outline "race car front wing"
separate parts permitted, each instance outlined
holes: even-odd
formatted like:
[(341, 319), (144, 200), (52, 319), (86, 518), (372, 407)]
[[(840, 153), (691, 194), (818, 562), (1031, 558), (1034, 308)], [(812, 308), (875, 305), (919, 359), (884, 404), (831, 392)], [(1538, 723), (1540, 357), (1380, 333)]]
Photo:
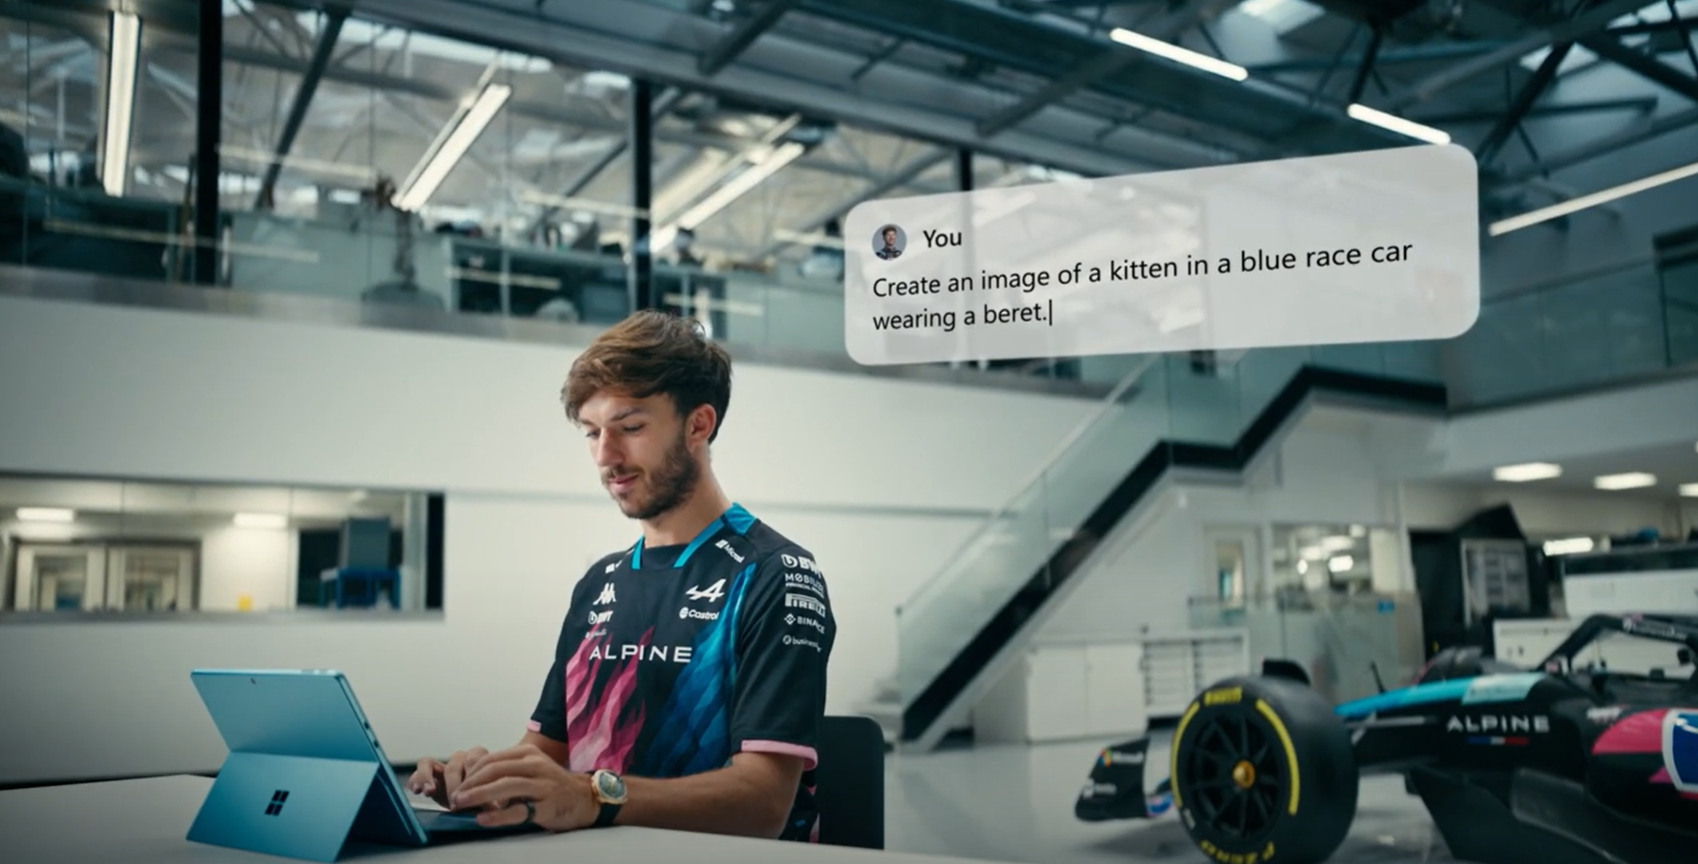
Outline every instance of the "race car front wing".
[(1169, 781), (1164, 778), (1153, 793), (1145, 794), (1145, 766), (1148, 756), (1149, 739), (1145, 737), (1109, 746), (1101, 751), (1091, 771), (1089, 779), (1076, 801), (1075, 816), (1082, 821), (1101, 821), (1156, 818), (1170, 811), (1172, 806)]

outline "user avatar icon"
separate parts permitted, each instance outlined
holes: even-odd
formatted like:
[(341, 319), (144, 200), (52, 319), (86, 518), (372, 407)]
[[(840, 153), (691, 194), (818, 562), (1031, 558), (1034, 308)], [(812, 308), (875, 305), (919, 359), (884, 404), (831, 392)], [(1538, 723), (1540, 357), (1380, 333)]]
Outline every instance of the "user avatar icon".
[(873, 246), (875, 253), (880, 259), (891, 260), (899, 257), (905, 248), (906, 242), (905, 232), (898, 226), (893, 224), (887, 224), (877, 231), (873, 239)]

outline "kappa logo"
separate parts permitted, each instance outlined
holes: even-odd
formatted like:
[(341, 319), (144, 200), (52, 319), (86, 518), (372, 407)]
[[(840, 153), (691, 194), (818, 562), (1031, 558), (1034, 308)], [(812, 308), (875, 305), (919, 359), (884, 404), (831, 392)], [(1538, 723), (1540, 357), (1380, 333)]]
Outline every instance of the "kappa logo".
[(604, 605), (616, 602), (615, 586), (611, 582), (605, 584), (600, 594), (593, 605)]
[(687, 590), (687, 597), (691, 600), (707, 600), (711, 602), (716, 602), (724, 596), (723, 588), (726, 580), (721, 578), (704, 590), (694, 586)]

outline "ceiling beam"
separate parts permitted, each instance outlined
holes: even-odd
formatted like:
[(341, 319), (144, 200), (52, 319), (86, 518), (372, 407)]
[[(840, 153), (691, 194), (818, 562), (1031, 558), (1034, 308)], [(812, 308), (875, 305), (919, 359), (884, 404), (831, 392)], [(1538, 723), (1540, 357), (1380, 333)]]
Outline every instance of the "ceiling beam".
[(306, 114), (335, 49), (348, 11), (340, 7), (332, 6), (326, 9), (324, 26), (318, 37), (312, 56), (303, 72), (294, 94), (290, 110), (273, 156), (268, 163), (253, 209), (273, 209), (273, 198), (276, 181), (305, 119)]
[(1667, 115), (1638, 128), (1626, 130), (1540, 161), (1512, 172), (1501, 175), (1495, 185), (1506, 185), (1526, 182), (1533, 178), (1553, 173), (1645, 142), (1698, 123), (1698, 107), (1677, 114)]
[(1483, 164), (1491, 161), (1501, 147), (1556, 76), (1557, 71), (1568, 56), (1575, 43), (1565, 42), (1553, 46), (1531, 79), (1525, 83), (1517, 95), (1514, 102), (1488, 133), (1476, 149), (1476, 160)]
[(1574, 41), (1603, 29), (1613, 20), (1644, 6), (1647, 0), (1611, 0), (1575, 18), (1552, 24), (1527, 36), (1508, 43), (1499, 48), (1436, 73), (1415, 83), (1397, 95), (1387, 100), (1381, 109), (1395, 113), (1428, 101), (1440, 93), (1483, 74), (1494, 71), (1530, 53), (1560, 42)]
[[(1499, 40), (1451, 43), (1394, 50), (1381, 50), (1374, 64), (1380, 67), (1394, 65), (1425, 63), (1477, 56), (1502, 47), (1505, 43)], [(1252, 75), (1265, 75), (1291, 72), (1324, 71), (1336, 62), (1332, 57), (1322, 57), (1277, 61), (1246, 67)], [(1362, 61), (1361, 54), (1340, 58), (1337, 62), (1355, 65)]]
[(1582, 45), (1595, 53), (1600, 57), (1670, 90), (1693, 102), (1698, 103), (1698, 80), (1677, 70), (1654, 57), (1640, 52), (1623, 44), (1615, 37), (1605, 34), (1597, 34), (1580, 40)]
[(705, 51), (698, 63), (698, 70), (701, 75), (710, 78), (735, 59), (764, 33), (777, 23), (779, 19), (795, 5), (796, 0), (769, 0), (757, 12), (737, 25), (732, 31)]
[[(1526, 118), (1625, 110), (1643, 114), (1655, 110), (1659, 100), (1655, 95), (1570, 103), (1541, 105), (1530, 108), (1525, 114)], [(1503, 116), (1503, 109), (1486, 109), (1480, 110), (1451, 112), (1428, 115), (1413, 115), (1408, 119), (1428, 125), (1440, 125), (1495, 122)]]
[[(1140, 52), (1112, 43), (1096, 54), (1000, 112), (979, 122), (977, 130), (980, 137), (990, 137), (1022, 121), (1073, 92), (1145, 59)], [(1198, 22), (1236, 4), (1237, 0), (1206, 0), (1174, 11), (1137, 31), (1157, 40), (1170, 41)]]

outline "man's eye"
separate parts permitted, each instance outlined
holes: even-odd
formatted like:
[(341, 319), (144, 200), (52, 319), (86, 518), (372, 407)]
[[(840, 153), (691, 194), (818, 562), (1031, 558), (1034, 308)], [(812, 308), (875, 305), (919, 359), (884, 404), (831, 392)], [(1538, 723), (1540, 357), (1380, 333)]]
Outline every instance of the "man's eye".
[(644, 427), (640, 424), (624, 427), (623, 430), (626, 434), (633, 434), (639, 431)]

